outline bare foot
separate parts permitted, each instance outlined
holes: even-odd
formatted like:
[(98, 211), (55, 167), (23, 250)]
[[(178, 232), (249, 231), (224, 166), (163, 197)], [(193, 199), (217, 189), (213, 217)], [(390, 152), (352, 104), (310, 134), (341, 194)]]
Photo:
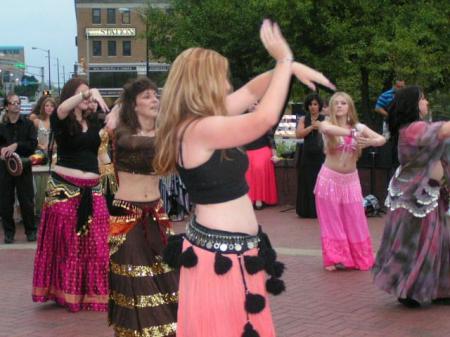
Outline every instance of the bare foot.
[(324, 268), (328, 271), (336, 271), (336, 269), (335, 265), (329, 265), (331, 266), (327, 266)]

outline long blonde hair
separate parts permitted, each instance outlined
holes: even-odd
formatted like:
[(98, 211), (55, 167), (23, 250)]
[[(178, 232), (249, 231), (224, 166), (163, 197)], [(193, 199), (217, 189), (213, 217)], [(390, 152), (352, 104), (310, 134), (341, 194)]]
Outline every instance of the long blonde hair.
[(225, 99), (227, 94), (228, 73), (229, 67), (227, 59), (215, 51), (201, 48), (191, 48), (182, 52), (175, 60), (171, 67), (167, 80), (163, 89), (157, 121), (157, 131), (155, 141), (156, 152), (153, 164), (155, 171), (161, 175), (169, 173), (175, 170), (177, 161), (179, 128), (187, 120), (216, 115), (226, 115)]
[[(341, 126), (337, 124), (336, 113), (336, 99), (341, 96), (347, 103), (348, 107), (347, 120), (347, 124), (353, 128), (359, 122), (357, 112), (355, 107), (354, 102), (350, 95), (344, 92), (335, 92), (331, 97), (329, 101), (329, 115), (328, 120), (332, 125)], [(327, 146), (329, 150), (333, 152), (338, 145), (338, 138), (335, 136), (328, 136)]]

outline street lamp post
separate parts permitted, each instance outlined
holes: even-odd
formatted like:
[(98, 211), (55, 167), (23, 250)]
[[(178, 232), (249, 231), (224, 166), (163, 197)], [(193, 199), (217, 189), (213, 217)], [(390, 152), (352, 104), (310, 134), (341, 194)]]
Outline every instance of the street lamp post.
[(37, 47), (32, 47), (33, 50), (40, 50), (46, 52), (47, 52), (48, 62), (48, 76), (49, 86), (49, 90), (51, 90), (51, 62), (50, 53), (50, 49), (45, 49)]
[(60, 95), (61, 91), (60, 84), (60, 80), (59, 65), (59, 58), (57, 58), (57, 74), (58, 82), (57, 80), (58, 86), (58, 95)]

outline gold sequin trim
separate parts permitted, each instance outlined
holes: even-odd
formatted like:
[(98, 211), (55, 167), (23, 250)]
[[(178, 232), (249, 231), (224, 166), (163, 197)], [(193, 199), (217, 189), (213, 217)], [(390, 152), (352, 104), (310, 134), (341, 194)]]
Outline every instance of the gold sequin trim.
[(118, 235), (110, 236), (108, 242), (109, 240), (109, 256), (111, 256), (117, 252), (122, 244), (125, 242), (126, 238), (126, 234), (120, 234)]
[(150, 276), (151, 277), (162, 274), (172, 271), (170, 267), (162, 261), (162, 256), (156, 256), (157, 262), (150, 266), (125, 265), (121, 265), (111, 261), (110, 265), (110, 269), (112, 273), (117, 275), (129, 277), (146, 277)]
[(98, 149), (98, 153), (99, 155), (104, 154), (108, 154), (109, 142), (109, 136), (108, 131), (104, 128), (102, 129), (101, 129), (99, 133), (101, 141), (100, 145)]
[(145, 328), (141, 330), (132, 330), (117, 326), (113, 326), (117, 337), (164, 337), (176, 334), (177, 323), (170, 323), (164, 325), (156, 326)]
[[(60, 182), (51, 176), (50, 176), (47, 183), (47, 187), (45, 201), (45, 206), (51, 206), (59, 202), (64, 202), (80, 195), (80, 188), (76, 186), (71, 185)], [(100, 184), (92, 187), (93, 195), (98, 196), (102, 195), (102, 190)]]
[(129, 297), (121, 293), (114, 291), (112, 291), (110, 295), (110, 299), (114, 301), (118, 305), (129, 309), (140, 308), (151, 308), (167, 304), (177, 303), (178, 299), (178, 292), (168, 293), (159, 293), (151, 295), (145, 295), (141, 296)]

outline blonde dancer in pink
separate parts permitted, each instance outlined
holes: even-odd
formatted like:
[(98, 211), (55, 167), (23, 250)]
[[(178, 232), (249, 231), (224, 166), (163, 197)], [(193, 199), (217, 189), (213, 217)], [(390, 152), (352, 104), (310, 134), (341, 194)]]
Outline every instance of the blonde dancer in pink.
[(337, 92), (331, 97), (329, 107), (329, 118), (320, 123), (319, 129), (323, 135), (326, 158), (319, 173), (314, 191), (317, 211), (321, 232), (323, 260), (325, 269), (331, 271), (345, 269), (369, 270), (374, 262), (371, 240), (366, 217), (363, 208), (361, 187), (356, 165), (362, 149), (369, 146), (381, 146), (385, 144), (386, 139), (358, 121), (354, 104), (352, 98), (344, 92)]

